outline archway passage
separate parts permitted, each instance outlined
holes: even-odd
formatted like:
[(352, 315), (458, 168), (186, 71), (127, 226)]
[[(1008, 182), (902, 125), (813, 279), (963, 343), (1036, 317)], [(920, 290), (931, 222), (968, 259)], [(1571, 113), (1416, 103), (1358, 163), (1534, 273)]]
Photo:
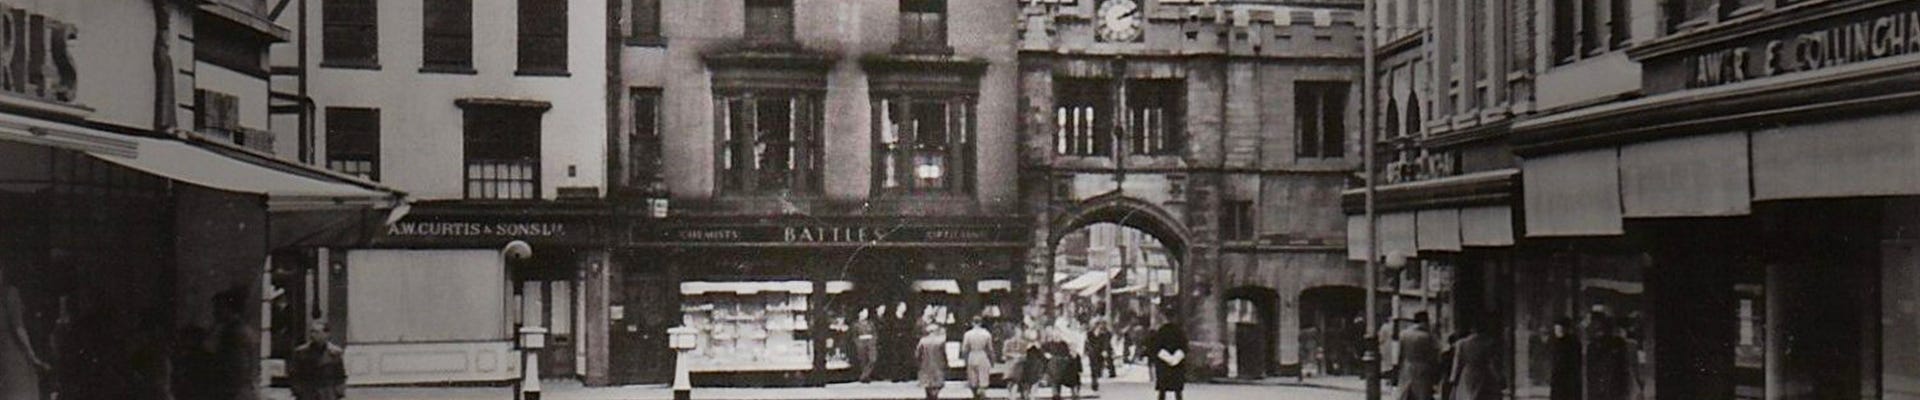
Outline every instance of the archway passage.
[(1229, 350), (1230, 366), (1234, 368), (1229, 374), (1246, 379), (1259, 379), (1277, 373), (1276, 355), (1278, 316), (1276, 307), (1279, 297), (1277, 292), (1270, 288), (1254, 286), (1243, 286), (1228, 290), (1224, 295), (1226, 319), (1231, 339)]
[(1362, 373), (1361, 354), (1364, 345), (1365, 329), (1362, 312), (1365, 306), (1365, 289), (1352, 286), (1319, 286), (1302, 291), (1299, 299), (1300, 355), (1303, 365), (1303, 373), (1326, 375), (1358, 375)]

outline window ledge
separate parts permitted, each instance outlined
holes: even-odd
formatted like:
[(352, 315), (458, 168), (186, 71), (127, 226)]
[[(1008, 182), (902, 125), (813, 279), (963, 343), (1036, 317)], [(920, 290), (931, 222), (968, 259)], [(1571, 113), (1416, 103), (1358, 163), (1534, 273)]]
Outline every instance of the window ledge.
[(368, 61), (323, 61), (318, 65), (323, 68), (338, 69), (380, 70), (381, 66), (378, 62)]
[(522, 69), (514, 71), (516, 76), (535, 77), (571, 77), (571, 73), (565, 70)]
[(469, 65), (428, 65), (421, 68), (417, 71), (421, 73), (440, 74), (475, 75), (478, 72)]

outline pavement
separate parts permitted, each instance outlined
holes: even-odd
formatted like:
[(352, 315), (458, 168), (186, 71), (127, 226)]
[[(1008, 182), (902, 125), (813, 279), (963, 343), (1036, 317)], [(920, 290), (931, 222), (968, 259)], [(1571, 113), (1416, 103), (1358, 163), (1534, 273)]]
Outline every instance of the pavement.
[[(1256, 380), (1226, 380), (1188, 384), (1185, 399), (1202, 400), (1218, 399), (1223, 400), (1362, 399), (1362, 381), (1351, 377), (1321, 377), (1302, 380), (1295, 378), (1275, 378)], [(856, 383), (832, 384), (820, 387), (764, 388), (694, 388), (692, 398), (699, 400), (923, 400), (925, 394), (914, 382), (897, 383)], [(405, 400), (512, 399), (512, 389), (507, 387), (441, 386), (349, 387), (345, 398), (357, 400)], [(543, 383), (542, 399), (551, 400), (670, 400), (674, 393), (665, 385), (639, 385), (600, 387), (587, 387), (575, 380), (550, 380)], [(1102, 378), (1101, 392), (1083, 386), (1081, 400), (1119, 399), (1127, 400), (1156, 398), (1147, 368), (1141, 365), (1121, 366), (1118, 378)], [(942, 400), (972, 399), (963, 382), (950, 380), (938, 397)], [(286, 388), (266, 388), (261, 391), (263, 400), (293, 400)], [(1005, 388), (988, 390), (988, 399), (1007, 400), (1010, 394)], [(1051, 388), (1035, 388), (1034, 399), (1051, 400)], [(1062, 392), (1063, 400), (1071, 397), (1069, 393)]]

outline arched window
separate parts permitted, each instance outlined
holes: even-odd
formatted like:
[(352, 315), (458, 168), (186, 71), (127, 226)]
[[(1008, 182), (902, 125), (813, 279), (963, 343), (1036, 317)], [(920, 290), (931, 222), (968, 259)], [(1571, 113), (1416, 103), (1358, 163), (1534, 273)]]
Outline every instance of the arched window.
[(1406, 115), (1406, 123), (1408, 127), (1405, 134), (1412, 135), (1419, 134), (1424, 124), (1421, 113), (1420, 102), (1416, 95), (1410, 95)]
[(1404, 134), (1400, 129), (1400, 119), (1397, 117), (1400, 115), (1397, 104), (1394, 99), (1390, 97), (1387, 102), (1383, 118), (1384, 122), (1380, 136), (1383, 138), (1389, 138), (1401, 136)]

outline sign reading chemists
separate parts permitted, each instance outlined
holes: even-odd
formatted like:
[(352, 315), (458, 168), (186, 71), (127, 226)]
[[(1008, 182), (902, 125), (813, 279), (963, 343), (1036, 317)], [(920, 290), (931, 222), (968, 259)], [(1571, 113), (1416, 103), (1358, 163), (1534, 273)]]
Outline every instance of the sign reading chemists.
[(1758, 35), (1726, 46), (1713, 47), (1701, 52), (1691, 52), (1684, 56), (1685, 88), (1701, 88), (1741, 82), (1748, 80), (1797, 73), (1920, 53), (1920, 2), (1909, 1), (1864, 12), (1859, 12), (1809, 23), (1802, 23), (1778, 32)]

